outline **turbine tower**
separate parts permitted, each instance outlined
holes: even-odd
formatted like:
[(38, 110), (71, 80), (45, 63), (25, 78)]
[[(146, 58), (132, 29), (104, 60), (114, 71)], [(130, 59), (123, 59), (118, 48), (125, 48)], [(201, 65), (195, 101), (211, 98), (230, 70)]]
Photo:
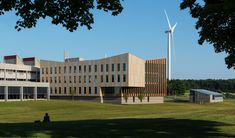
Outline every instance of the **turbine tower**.
[(172, 27), (169, 20), (168, 16), (166, 12), (166, 10), (164, 10), (166, 18), (168, 23), (168, 28), (169, 26), (168, 30), (165, 31), (166, 34), (167, 32), (168, 38), (168, 47), (167, 52), (168, 50), (167, 57), (167, 76), (168, 80), (171, 80), (171, 47), (174, 47), (174, 35), (173, 37), (174, 30), (177, 25), (177, 23)]

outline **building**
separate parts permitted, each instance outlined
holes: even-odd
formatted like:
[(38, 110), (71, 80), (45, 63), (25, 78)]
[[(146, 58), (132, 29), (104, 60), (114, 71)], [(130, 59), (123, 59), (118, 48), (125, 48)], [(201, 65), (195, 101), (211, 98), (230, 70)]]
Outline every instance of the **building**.
[(219, 93), (207, 90), (201, 89), (191, 89), (190, 92), (190, 102), (197, 103), (208, 103), (219, 102), (223, 102), (223, 95)]
[(14, 55), (10, 56), (5, 56), (4, 59), (4, 63), (0, 63), (0, 101), (11, 101), (22, 100), (20, 101), (27, 100), (35, 100), (48, 99), (50, 98), (49, 83), (45, 83), (39, 82), (40, 74), (40, 63), (37, 59), (33, 58), (26, 58), (22, 59), (18, 56), (17, 55)]
[(63, 62), (44, 60), (40, 60), (40, 81), (43, 82), (50, 83), (50, 90), (52, 99), (60, 99), (71, 98), (72, 95), (75, 99), (85, 100), (89, 100), (105, 102), (113, 102), (125, 104), (148, 103), (163, 103), (163, 98), (166, 94), (166, 59), (144, 60), (133, 55), (129, 53), (119, 55), (101, 59), (97, 60), (80, 60), (80, 58), (67, 58)]
[(0, 65), (0, 99), (4, 101), (11, 100), (42, 99), (70, 99), (72, 98), (82, 100), (89, 100), (101, 102), (108, 102), (124, 104), (155, 103), (163, 103), (163, 102), (167, 92), (166, 79), (166, 59), (162, 59), (144, 60), (129, 53), (119, 55), (96, 60), (82, 60), (79, 58), (67, 58), (63, 61), (38, 60), (33, 57), (22, 59), (16, 55), (4, 57), (4, 63)]

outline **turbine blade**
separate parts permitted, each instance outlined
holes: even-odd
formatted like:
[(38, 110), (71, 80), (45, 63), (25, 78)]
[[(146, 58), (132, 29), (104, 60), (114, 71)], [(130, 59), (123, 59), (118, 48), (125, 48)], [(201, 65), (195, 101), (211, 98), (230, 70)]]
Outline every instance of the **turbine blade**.
[(173, 26), (171, 31), (174, 32), (175, 27), (177, 26), (177, 21), (176, 24)]
[(168, 24), (170, 30), (171, 30), (171, 26), (167, 13), (165, 9), (164, 10), (165, 14)]

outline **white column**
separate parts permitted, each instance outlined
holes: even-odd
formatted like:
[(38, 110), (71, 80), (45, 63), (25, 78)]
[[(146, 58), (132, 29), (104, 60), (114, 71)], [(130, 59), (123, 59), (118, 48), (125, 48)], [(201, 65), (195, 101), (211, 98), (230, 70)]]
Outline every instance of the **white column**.
[(100, 103), (103, 103), (103, 96), (101, 86), (100, 89)]
[(37, 100), (37, 87), (34, 87), (34, 100)]
[(4, 91), (4, 96), (6, 97), (4, 97), (6, 102), (7, 100), (8, 102), (8, 86), (5, 86)]
[(20, 100), (23, 101), (23, 86), (21, 86), (20, 89)]
[(6, 80), (6, 69), (4, 69), (4, 80)]
[(47, 100), (50, 100), (50, 87), (47, 87)]

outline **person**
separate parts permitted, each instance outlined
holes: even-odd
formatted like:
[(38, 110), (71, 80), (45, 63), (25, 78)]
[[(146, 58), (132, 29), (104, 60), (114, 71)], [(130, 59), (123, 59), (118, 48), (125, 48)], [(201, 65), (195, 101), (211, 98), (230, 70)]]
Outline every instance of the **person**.
[(50, 121), (50, 116), (47, 114), (49, 113), (45, 113), (45, 115), (43, 121), (45, 123), (51, 122)]

